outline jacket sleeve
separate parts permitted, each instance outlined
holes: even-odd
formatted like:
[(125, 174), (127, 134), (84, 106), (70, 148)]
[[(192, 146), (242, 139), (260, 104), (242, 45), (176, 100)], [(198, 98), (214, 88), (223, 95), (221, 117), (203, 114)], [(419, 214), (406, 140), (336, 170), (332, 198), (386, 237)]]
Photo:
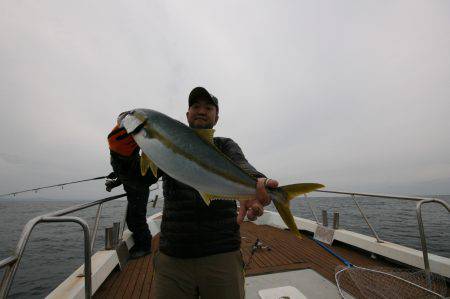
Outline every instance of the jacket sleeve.
[(223, 138), (223, 151), (231, 160), (237, 164), (245, 171), (251, 175), (256, 178), (266, 177), (265, 175), (255, 169), (247, 160), (238, 144), (231, 139), (229, 138)]
[(139, 154), (137, 153), (127, 157), (123, 156), (111, 151), (111, 165), (115, 173), (118, 177), (124, 186), (139, 190), (143, 188), (147, 188), (158, 181), (162, 174), (159, 170), (158, 173), (156, 178), (151, 171), (147, 171), (144, 177), (141, 175), (140, 160), (141, 158)]

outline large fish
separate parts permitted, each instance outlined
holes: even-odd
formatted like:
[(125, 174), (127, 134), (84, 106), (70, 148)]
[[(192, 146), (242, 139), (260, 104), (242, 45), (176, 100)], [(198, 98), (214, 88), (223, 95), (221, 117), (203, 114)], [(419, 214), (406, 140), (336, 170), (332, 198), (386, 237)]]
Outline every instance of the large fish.
[[(212, 142), (202, 134), (178, 121), (171, 118), (157, 111), (145, 109), (137, 109), (123, 118), (122, 123), (128, 133), (132, 133), (134, 139), (144, 153), (152, 171), (155, 175), (158, 168), (173, 178), (196, 189), (208, 206), (212, 200), (218, 199), (225, 200), (247, 200), (255, 197), (257, 179), (250, 175), (216, 148)], [(296, 236), (301, 237), (289, 207), (289, 201), (297, 196), (325, 186), (314, 183), (303, 183), (283, 186), (276, 188), (268, 188), (267, 191), (284, 222)]]

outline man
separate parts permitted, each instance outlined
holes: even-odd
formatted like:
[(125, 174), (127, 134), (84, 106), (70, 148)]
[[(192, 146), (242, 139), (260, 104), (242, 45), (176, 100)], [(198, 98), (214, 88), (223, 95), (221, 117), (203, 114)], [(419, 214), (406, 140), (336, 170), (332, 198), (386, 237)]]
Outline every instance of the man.
[[(208, 207), (196, 190), (180, 182), (161, 172), (155, 177), (151, 176), (149, 171), (141, 178), (133, 177), (131, 180), (145, 181), (149, 185), (153, 183), (162, 175), (163, 181), (164, 205), (161, 227), (159, 252), (155, 254), (154, 267), (155, 274), (152, 286), (152, 292), (156, 298), (196, 298), (200, 296), (204, 298), (244, 298), (244, 285), (243, 262), (240, 250), (240, 238), (239, 225), (246, 215), (251, 221), (263, 214), (263, 205), (269, 204), (270, 200), (265, 190), (265, 185), (275, 187), (279, 184), (273, 180), (268, 180), (252, 166), (247, 161), (238, 145), (230, 138), (215, 137), (209, 140), (223, 153), (258, 180), (255, 199), (241, 202), (238, 217), (236, 201), (220, 200), (213, 201)], [(189, 107), (186, 115), (189, 126), (197, 131), (201, 136), (212, 136), (210, 131), (216, 124), (219, 118), (219, 107), (217, 98), (213, 96), (203, 87), (195, 87), (189, 95)], [(130, 178), (136, 173), (137, 165), (142, 162), (129, 163), (128, 172), (122, 172), (130, 177), (125, 178), (124, 186), (130, 182)], [(116, 141), (110, 140), (110, 147), (113, 153)], [(127, 152), (133, 152), (137, 149), (130, 148)], [(126, 144), (123, 138), (117, 142)], [(142, 161), (138, 157), (130, 160)]]
[(114, 172), (108, 176), (111, 179), (106, 182), (106, 190), (109, 191), (122, 183), (127, 196), (127, 209), (126, 220), (128, 228), (132, 232), (135, 245), (130, 251), (130, 258), (135, 259), (142, 257), (151, 253), (151, 242), (152, 236), (148, 227), (146, 216), (149, 193), (149, 186), (158, 180), (150, 172), (143, 176), (139, 170), (141, 158), (139, 154), (139, 148), (131, 136), (127, 133), (125, 129), (120, 127), (119, 123), (126, 113), (122, 113), (119, 117), (117, 124), (108, 136), (109, 145), (111, 157), (111, 164)]

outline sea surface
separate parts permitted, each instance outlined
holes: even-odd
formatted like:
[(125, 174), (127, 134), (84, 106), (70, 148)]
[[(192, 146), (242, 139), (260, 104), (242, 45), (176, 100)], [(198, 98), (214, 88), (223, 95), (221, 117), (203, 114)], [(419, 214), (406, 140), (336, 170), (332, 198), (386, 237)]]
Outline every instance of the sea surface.
[[(76, 224), (56, 223), (58, 224), (39, 224), (33, 231), (16, 275), (10, 294), (10, 298), (42, 298), (50, 292), (83, 263), (83, 236), (81, 228)], [(359, 197), (358, 201), (374, 228), (382, 239), (410, 247), (420, 249), (420, 242), (414, 202), (389, 199), (376, 199)], [(25, 224), (34, 217), (71, 206), (85, 203), (85, 201), (59, 201), (51, 200), (19, 199), (0, 199), (0, 260), (12, 255)], [(340, 227), (367, 235), (372, 235), (370, 231), (350, 197), (328, 197), (318, 198), (311, 197), (307, 199), (318, 218), (321, 219), (321, 210), (327, 210), (331, 224), (333, 211), (338, 211), (340, 215)], [(429, 204), (423, 207), (423, 217), (427, 239), (429, 252), (450, 258), (450, 214), (441, 206)], [(104, 205), (94, 251), (102, 249), (104, 245), (104, 228), (112, 225), (113, 222), (122, 221), (126, 202), (122, 200), (115, 200)], [(306, 203), (305, 199), (297, 199), (292, 202), (291, 207), (294, 215), (314, 220), (311, 210)], [(93, 207), (86, 210), (72, 214), (86, 219), (92, 229), (97, 208)], [(152, 214), (161, 210), (161, 200), (154, 209), (149, 204), (148, 215)], [(446, 201), (450, 204), (450, 196), (436, 196)], [(268, 210), (274, 210), (273, 206), (269, 206)], [(0, 270), (2, 276), (4, 270)]]

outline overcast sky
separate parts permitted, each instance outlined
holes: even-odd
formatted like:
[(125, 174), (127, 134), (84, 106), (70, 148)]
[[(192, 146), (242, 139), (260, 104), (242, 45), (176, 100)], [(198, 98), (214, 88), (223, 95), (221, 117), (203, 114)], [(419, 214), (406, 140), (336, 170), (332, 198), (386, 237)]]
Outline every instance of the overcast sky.
[[(0, 194), (38, 186), (104, 175), (111, 171), (106, 137), (120, 112), (134, 108), (152, 108), (184, 122), (188, 95), (193, 86), (204, 86), (220, 100), (220, 118), (215, 135), (231, 137), (241, 146), (249, 161), (258, 169), (283, 184), (299, 182), (320, 182), (332, 190), (408, 194), (450, 194), (450, 0), (403, 1), (387, 0), (363, 1), (359, 0), (221, 1), (68, 1), (64, 0), (22, 1), (2, 0), (0, 4), (0, 94), (2, 114), (0, 121)], [(59, 190), (40, 192), (36, 197), (97, 199), (105, 195), (101, 181)]]

